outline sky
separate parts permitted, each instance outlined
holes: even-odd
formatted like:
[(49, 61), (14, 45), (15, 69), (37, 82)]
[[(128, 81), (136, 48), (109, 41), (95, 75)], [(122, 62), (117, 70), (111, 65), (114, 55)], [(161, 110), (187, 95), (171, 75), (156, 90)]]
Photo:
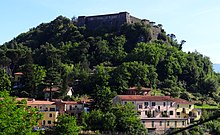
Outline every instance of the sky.
[(147, 19), (154, 22), (157, 24), (162, 24), (167, 34), (175, 34), (178, 41), (185, 40), (186, 42), (183, 46), (183, 51), (188, 52), (188, 51), (192, 52), (196, 51), (210, 58), (211, 62), (220, 64), (220, 15), (220, 0), (156, 0), (2, 0), (0, 3), (1, 6), (0, 11), (0, 45), (12, 39), (21, 33), (26, 32), (31, 28), (35, 27), (42, 23), (50, 22), (60, 15), (70, 18), (80, 16), (84, 16), (105, 14), (122, 12), (126, 11), (130, 13), (130, 15), (143, 19)]

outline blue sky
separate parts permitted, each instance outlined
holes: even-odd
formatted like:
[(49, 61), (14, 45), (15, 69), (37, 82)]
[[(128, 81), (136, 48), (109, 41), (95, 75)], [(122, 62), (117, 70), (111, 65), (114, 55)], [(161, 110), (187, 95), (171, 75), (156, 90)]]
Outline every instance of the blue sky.
[(30, 28), (35, 27), (41, 23), (45, 22), (49, 22), (56, 18), (57, 16), (62, 15), (70, 18), (74, 16), (87, 15), (94, 15), (120, 12), (125, 11), (129, 12), (132, 15), (144, 19), (148, 19), (157, 23), (158, 24), (162, 24), (167, 34), (174, 33), (180, 42), (183, 38), (186, 42), (183, 47), (183, 51), (197, 51), (206, 56), (208, 56), (213, 63), (220, 63), (220, 26), (219, 28), (220, 20), (219, 14), (220, 12), (220, 0), (184, 0), (180, 1), (168, 0), (61, 0), (2, 0), (0, 3), (1, 6), (0, 11), (1, 22), (0, 23), (0, 45), (12, 39), (22, 32), (27, 32)]

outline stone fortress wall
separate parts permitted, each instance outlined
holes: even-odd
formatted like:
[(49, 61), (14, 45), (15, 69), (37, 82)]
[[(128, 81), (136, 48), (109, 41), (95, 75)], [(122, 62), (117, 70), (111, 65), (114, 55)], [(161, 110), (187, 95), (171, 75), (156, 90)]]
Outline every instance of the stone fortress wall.
[(161, 31), (161, 29), (157, 27), (154, 26), (149, 20), (145, 19), (140, 19), (130, 15), (128, 12), (120, 12), (118, 13), (110, 14), (91, 16), (80, 16), (78, 17), (77, 26), (87, 26), (85, 27), (89, 30), (95, 30), (104, 28), (108, 30), (114, 30), (118, 31), (122, 25), (126, 23), (128, 24), (141, 23), (139, 22), (150, 25), (152, 28), (152, 40), (158, 39), (157, 38), (158, 35)]
[(130, 24), (134, 23), (143, 22), (147, 24), (151, 24), (150, 23), (148, 20), (144, 19), (143, 20), (132, 16), (127, 12), (119, 12), (121, 13), (109, 14), (104, 15), (90, 16), (80, 16), (78, 17), (78, 21), (77, 25), (80, 26), (86, 26), (87, 28), (88, 29), (93, 30), (101, 27), (110, 28), (114, 28), (118, 30), (120, 27), (122, 25), (126, 23)]

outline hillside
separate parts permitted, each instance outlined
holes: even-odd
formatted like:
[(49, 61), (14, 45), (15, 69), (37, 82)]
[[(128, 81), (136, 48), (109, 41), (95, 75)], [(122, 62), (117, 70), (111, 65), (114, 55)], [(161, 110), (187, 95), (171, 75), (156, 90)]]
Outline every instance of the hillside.
[[(31, 29), (27, 32), (21, 34), (9, 42), (1, 46), (0, 51), (0, 61), (1, 67), (6, 69), (8, 73), (13, 78), (15, 72), (21, 72), (24, 74), (23, 79), (20, 83), (19, 87), (13, 87), (11, 94), (17, 96), (25, 96), (42, 98), (42, 89), (52, 84), (57, 86), (63, 91), (53, 98), (64, 98), (65, 89), (69, 86), (74, 87), (75, 93), (81, 95), (86, 94), (96, 99), (99, 94), (103, 94), (101, 90), (106, 90), (107, 97), (111, 98), (116, 94), (122, 94), (126, 91), (128, 87), (137, 86), (151, 87), (157, 91), (165, 95), (170, 95), (174, 97), (180, 97), (189, 100), (199, 100), (204, 97), (210, 102), (216, 104), (220, 99), (218, 94), (219, 80), (214, 79), (217, 77), (212, 68), (212, 64), (208, 58), (197, 52), (186, 53), (181, 50), (185, 41), (178, 42), (174, 34), (167, 34), (161, 25), (155, 25), (155, 23), (147, 24), (141, 22), (121, 25), (119, 30), (111, 30), (103, 28), (93, 31), (89, 30), (84, 26), (77, 26), (77, 20), (71, 20), (65, 17), (60, 16), (48, 23), (43, 23), (36, 27)], [(160, 30), (155, 37), (155, 27)], [(12, 86), (18, 85), (12, 79)]]

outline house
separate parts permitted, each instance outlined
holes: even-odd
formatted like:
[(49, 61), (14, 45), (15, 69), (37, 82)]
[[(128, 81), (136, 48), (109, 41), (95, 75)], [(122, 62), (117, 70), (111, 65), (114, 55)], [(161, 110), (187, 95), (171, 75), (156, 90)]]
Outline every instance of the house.
[(72, 96), (74, 91), (72, 87), (68, 87), (66, 91), (66, 95), (71, 97)]
[(189, 126), (192, 121), (200, 118), (201, 117), (201, 113), (196, 114), (197, 110), (194, 108), (194, 104), (191, 102), (178, 98), (173, 98), (169, 96), (156, 96), (136, 95), (119, 95), (115, 97), (114, 96), (113, 102), (114, 104), (119, 103), (123, 105), (123, 104), (127, 104), (129, 102), (133, 104), (135, 106), (139, 116), (142, 122), (149, 131), (153, 131), (157, 133), (163, 133), (167, 131), (168, 129), (173, 128), (183, 128)]
[(56, 103), (51, 101), (47, 101), (39, 100), (31, 99), (33, 100), (27, 100), (27, 104), (29, 108), (30, 107), (38, 109), (43, 115), (43, 119), (39, 121), (39, 127), (52, 127), (54, 126), (56, 121), (57, 121), (57, 119), (59, 112), (56, 106)]
[(57, 107), (59, 111), (59, 114), (65, 114), (65, 113), (73, 116), (77, 116), (75, 117), (79, 120), (84, 110), (84, 106), (85, 102), (68, 101), (64, 101), (60, 99), (52, 99), (54, 100), (51, 100), (55, 102)]
[[(43, 100), (37, 100), (30, 98), (16, 98), (17, 101), (26, 100), (27, 104), (27, 107), (36, 108), (39, 112), (43, 114), (43, 118), (37, 122), (39, 123), (39, 124), (37, 128), (48, 128), (53, 127), (56, 123), (58, 115), (68, 114), (74, 116), (76, 116), (77, 120), (80, 121), (81, 115), (83, 113), (84, 109), (84, 105), (88, 103), (86, 102), (91, 102), (91, 100), (85, 100), (77, 102), (73, 101), (64, 101), (61, 99), (52, 99), (51, 101)], [(0, 100), (2, 99), (1, 97)]]
[(14, 80), (15, 82), (19, 82), (23, 76), (23, 73), (21, 72), (18, 72), (14, 73)]
[(84, 108), (84, 104), (80, 102), (70, 101), (63, 101), (63, 104), (65, 104), (65, 113), (66, 113), (70, 115), (74, 116), (79, 120), (80, 119), (82, 112), (83, 114)]
[(124, 93), (127, 95), (150, 95), (151, 89), (152, 88), (138, 87), (132, 87), (128, 88), (128, 90)]
[(24, 74), (21, 72), (17, 72), (15, 73), (14, 74), (14, 79), (12, 80), (13, 84), (13, 88), (21, 88), (22, 87), (22, 83)]
[[(43, 90), (44, 95), (44, 99), (50, 99), (51, 98), (52, 99), (56, 93), (57, 93), (61, 90), (60, 89), (59, 87), (52, 86), (54, 87), (47, 87), (44, 89)], [(50, 96), (50, 94), (51, 94), (51, 95)]]
[[(51, 99), (55, 97), (55, 95), (61, 93), (61, 89), (58, 87), (55, 86), (51, 87), (47, 87), (44, 89), (43, 90), (44, 95), (44, 99), (50, 99), (51, 98)], [(74, 92), (72, 87), (68, 87), (65, 92), (66, 97), (67, 96), (71, 96), (70, 97), (73, 95), (73, 91)], [(51, 93), (51, 97), (50, 96)]]

